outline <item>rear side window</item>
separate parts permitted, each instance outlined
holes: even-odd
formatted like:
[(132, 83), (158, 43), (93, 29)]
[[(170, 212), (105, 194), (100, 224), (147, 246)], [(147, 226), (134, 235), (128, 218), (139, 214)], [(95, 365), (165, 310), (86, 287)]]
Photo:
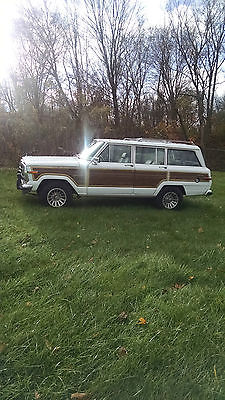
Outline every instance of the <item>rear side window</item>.
[(168, 165), (187, 166), (197, 166), (195, 167), (201, 166), (199, 161), (194, 151), (186, 150), (179, 150), (169, 149), (168, 152)]
[(136, 164), (143, 164), (152, 165), (150, 164), (157, 165), (164, 165), (165, 151), (164, 149), (159, 149), (145, 146), (137, 146), (136, 149)]

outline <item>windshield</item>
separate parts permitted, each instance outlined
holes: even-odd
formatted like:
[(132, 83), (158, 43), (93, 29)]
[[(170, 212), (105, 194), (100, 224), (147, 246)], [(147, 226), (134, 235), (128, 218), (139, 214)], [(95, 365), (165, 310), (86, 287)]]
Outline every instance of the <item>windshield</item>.
[(102, 146), (105, 143), (101, 141), (94, 141), (96, 142), (92, 142), (90, 146), (86, 148), (79, 154), (79, 158), (84, 159), (90, 161)]

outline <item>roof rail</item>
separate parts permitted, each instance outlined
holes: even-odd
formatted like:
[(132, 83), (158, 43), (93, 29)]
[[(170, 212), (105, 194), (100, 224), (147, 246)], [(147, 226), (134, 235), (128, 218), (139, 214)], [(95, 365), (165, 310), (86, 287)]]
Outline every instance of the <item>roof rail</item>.
[(123, 140), (127, 140), (136, 141), (141, 141), (145, 139), (139, 137), (137, 138), (132, 138), (126, 137), (128, 138), (124, 138)]
[(172, 143), (183, 144), (192, 145), (196, 144), (194, 142), (190, 140), (191, 141), (186, 140), (188, 141), (178, 140), (168, 139), (150, 138), (144, 138), (140, 137), (138, 138), (125, 138), (122, 140), (138, 141), (142, 142), (143, 141), (153, 141), (157, 142), (158, 141), (166, 143)]
[(168, 141), (172, 143), (183, 144), (194, 145), (194, 142), (190, 140), (191, 141), (186, 140), (188, 141), (176, 140), (170, 140)]
[(124, 138), (123, 140), (139, 141), (141, 142), (144, 141), (165, 141), (164, 139), (150, 138), (145, 138), (140, 137), (136, 138)]

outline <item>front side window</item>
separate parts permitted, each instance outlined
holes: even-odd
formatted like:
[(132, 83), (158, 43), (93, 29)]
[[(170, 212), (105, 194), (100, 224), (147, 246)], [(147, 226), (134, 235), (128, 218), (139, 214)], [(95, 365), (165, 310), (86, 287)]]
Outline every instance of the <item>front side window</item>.
[(107, 147), (100, 153), (99, 157), (99, 161), (102, 162), (109, 162), (109, 145), (107, 145)]
[(186, 150), (179, 150), (169, 149), (168, 152), (168, 165), (188, 166), (200, 166), (200, 163), (194, 151)]
[(105, 143), (102, 141), (93, 141), (90, 146), (86, 148), (79, 154), (79, 158), (87, 160), (89, 160), (89, 162), (103, 145)]
[(102, 151), (99, 157), (99, 161), (102, 162), (107, 162), (126, 163), (130, 163), (131, 161), (131, 146), (123, 145), (116, 145), (110, 144)]
[(163, 149), (152, 148), (152, 147), (137, 146), (136, 149), (136, 164), (141, 164), (152, 165), (150, 164), (157, 165), (163, 165), (164, 163), (165, 154), (165, 150)]

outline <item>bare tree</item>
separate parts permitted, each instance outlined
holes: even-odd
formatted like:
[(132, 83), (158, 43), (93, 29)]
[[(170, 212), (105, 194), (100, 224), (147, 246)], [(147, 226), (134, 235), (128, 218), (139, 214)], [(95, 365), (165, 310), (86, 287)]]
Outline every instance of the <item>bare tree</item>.
[(148, 83), (150, 79), (150, 75), (152, 59), (151, 49), (152, 39), (152, 35), (143, 28), (143, 21), (140, 21), (139, 25), (136, 31), (127, 38), (126, 43), (126, 50), (124, 54), (123, 86), (122, 87), (123, 107), (125, 115), (137, 122), (139, 126), (143, 123), (142, 112), (142, 102), (146, 91), (149, 91)]
[(64, 33), (64, 22), (62, 17), (59, 12), (50, 10), (48, 8), (47, 2), (43, 1), (43, 6), (38, 8), (31, 5), (29, 7), (24, 9), (23, 16), (17, 23), (18, 29), (20, 33), (20, 37), (21, 43), (28, 57), (30, 56), (31, 64), (35, 62), (36, 67), (39, 71), (39, 81), (41, 78), (42, 84), (46, 76), (50, 76), (55, 80), (62, 104), (66, 106), (72, 117), (76, 117), (76, 113), (64, 87), (64, 78), (62, 75), (62, 67), (64, 55), (67, 49), (66, 46), (66, 41)]
[(157, 82), (157, 95), (165, 105), (168, 122), (176, 125), (178, 123), (180, 124), (185, 139), (187, 139), (187, 128), (183, 120), (182, 115), (179, 109), (179, 99), (187, 93), (187, 84), (186, 71), (187, 69), (185, 61), (180, 51), (174, 38), (173, 33), (170, 27), (166, 27), (162, 28), (156, 28), (153, 43), (153, 63), (155, 75)]
[(16, 104), (15, 95), (15, 91), (11, 81), (6, 81), (0, 85), (0, 98), (3, 103), (6, 104), (7, 108), (9, 111), (10, 112), (15, 112), (17, 111)]
[(118, 88), (121, 81), (123, 60), (123, 56), (125, 49), (127, 36), (132, 28), (136, 10), (135, 5), (133, 7), (129, 0), (85, 0), (88, 17), (88, 23), (92, 33), (92, 36), (96, 39), (98, 48), (97, 55), (104, 69), (107, 79), (112, 98), (113, 110), (115, 125), (118, 126), (120, 118), (119, 113)]
[(202, 0), (199, 6), (188, 0), (182, 3), (171, 1), (170, 6), (171, 11), (176, 7), (176, 22), (174, 22), (174, 11), (173, 11), (171, 21), (173, 28), (173, 34), (178, 46), (180, 52), (185, 61), (188, 71), (188, 76), (195, 93), (198, 115), (201, 145), (203, 149), (211, 132), (212, 126), (212, 117), (218, 74), (225, 60), (225, 53), (224, 49), (225, 43), (225, 5), (223, 1), (217, 0)]

